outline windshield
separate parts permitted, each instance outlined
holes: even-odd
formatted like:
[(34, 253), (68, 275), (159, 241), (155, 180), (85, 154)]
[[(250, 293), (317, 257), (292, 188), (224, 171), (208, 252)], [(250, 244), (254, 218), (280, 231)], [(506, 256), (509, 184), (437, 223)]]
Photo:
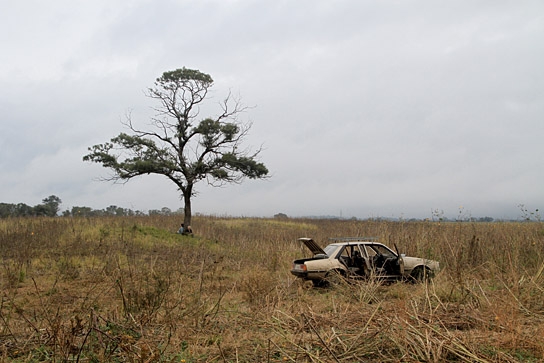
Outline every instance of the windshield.
[(330, 257), (338, 247), (339, 246), (333, 245), (329, 245), (323, 249), (326, 255)]

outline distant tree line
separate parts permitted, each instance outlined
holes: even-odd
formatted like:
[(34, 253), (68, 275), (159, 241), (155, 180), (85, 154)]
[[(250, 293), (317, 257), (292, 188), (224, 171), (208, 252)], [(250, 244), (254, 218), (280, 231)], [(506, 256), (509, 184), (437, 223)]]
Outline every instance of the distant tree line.
[(0, 218), (15, 217), (40, 216), (57, 216), (61, 202), (61, 200), (59, 197), (52, 195), (42, 200), (42, 203), (32, 207), (24, 203), (13, 204), (5, 203), (0, 203)]
[(80, 216), (85, 217), (108, 216), (129, 216), (162, 215), (166, 216), (171, 215), (183, 215), (183, 210), (173, 211), (169, 208), (165, 207), (159, 210), (150, 210), (146, 213), (138, 210), (135, 211), (131, 209), (119, 207), (114, 205), (112, 205), (104, 209), (94, 209), (87, 207), (82, 207), (76, 206), (69, 210), (65, 210), (61, 215), (68, 217), (73, 216), (75, 217)]
[(183, 215), (183, 209), (173, 211), (169, 208), (165, 207), (159, 210), (150, 210), (146, 213), (138, 210), (134, 210), (113, 205), (103, 209), (94, 209), (84, 206), (73, 206), (70, 210), (66, 210), (59, 214), (60, 206), (62, 202), (60, 198), (54, 195), (43, 199), (41, 203), (35, 206), (30, 206), (24, 203), (10, 204), (12, 203), (0, 203), (0, 218), (17, 217), (32, 217), (45, 216), (54, 217), (60, 215), (67, 217), (87, 217), (110, 216), (134, 216), (157, 215)]
[[(30, 206), (24, 203), (13, 204), (7, 203), (0, 203), (0, 218), (17, 217), (30, 217), (45, 216), (54, 217), (60, 215), (66, 217), (89, 217), (112, 216), (157, 216), (184, 215), (184, 208), (173, 211), (167, 207), (150, 210), (146, 213), (141, 211), (112, 205), (104, 209), (94, 209), (84, 206), (75, 206), (70, 209), (59, 213), (62, 201), (59, 197), (52, 195), (43, 199), (41, 203), (35, 206)], [(382, 221), (403, 221), (407, 222), (426, 221), (449, 222), (480, 222), (509, 221), (506, 219), (497, 220), (488, 216), (477, 218), (465, 213), (461, 213), (454, 219), (448, 219), (441, 210), (432, 210), (432, 218), (420, 219), (405, 219), (377, 217), (367, 218), (371, 220)], [(524, 204), (518, 205), (522, 213), (521, 218), (508, 220), (511, 221), (542, 222), (543, 218), (539, 209), (533, 211), (528, 209)], [(303, 218), (326, 219), (348, 219), (335, 216), (307, 216)], [(290, 217), (284, 213), (278, 213), (273, 216), (276, 219), (289, 219)], [(350, 220), (364, 220), (351, 216)]]

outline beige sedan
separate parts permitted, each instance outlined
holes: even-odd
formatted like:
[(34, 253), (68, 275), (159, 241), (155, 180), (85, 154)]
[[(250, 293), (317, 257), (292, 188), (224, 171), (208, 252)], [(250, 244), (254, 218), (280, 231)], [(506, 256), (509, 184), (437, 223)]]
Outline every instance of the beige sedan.
[(301, 279), (312, 281), (315, 287), (325, 284), (323, 283), (338, 281), (338, 279), (352, 279), (378, 278), (384, 281), (390, 281), (403, 280), (417, 282), (421, 282), (433, 277), (439, 269), (439, 262), (432, 260), (414, 257), (409, 257), (391, 249), (383, 244), (376, 242), (374, 238), (354, 237), (334, 238), (335, 242), (330, 244), (323, 249), (311, 238), (298, 238), (312, 253), (314, 257), (294, 260), (292, 266), (291, 273)]

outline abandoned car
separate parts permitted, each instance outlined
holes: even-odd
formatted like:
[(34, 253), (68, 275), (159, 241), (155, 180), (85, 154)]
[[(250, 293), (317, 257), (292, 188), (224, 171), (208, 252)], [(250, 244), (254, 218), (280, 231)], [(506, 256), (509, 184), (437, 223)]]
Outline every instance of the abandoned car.
[(312, 238), (299, 238), (298, 240), (302, 243), (313, 253), (313, 257), (295, 260), (292, 265), (291, 273), (301, 279), (312, 281), (315, 287), (328, 283), (336, 283), (341, 280), (377, 278), (387, 282), (402, 280), (420, 282), (432, 278), (439, 269), (439, 262), (422, 258), (408, 257), (399, 253), (395, 245), (395, 251), (380, 243), (376, 242), (375, 238), (353, 237), (346, 237), (342, 238), (330, 238), (335, 241), (322, 249)]

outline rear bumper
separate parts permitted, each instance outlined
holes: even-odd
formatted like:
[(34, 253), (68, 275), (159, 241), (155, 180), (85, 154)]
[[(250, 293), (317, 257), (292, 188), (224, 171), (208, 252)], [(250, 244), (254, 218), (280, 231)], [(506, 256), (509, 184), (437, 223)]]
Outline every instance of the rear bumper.
[(301, 278), (306, 279), (308, 275), (308, 273), (306, 271), (294, 270), (289, 271), (295, 276)]
[(328, 271), (309, 271), (311, 272), (306, 271), (294, 270), (289, 271), (295, 276), (302, 279), (307, 280), (316, 280), (318, 281), (324, 279), (327, 272)]

